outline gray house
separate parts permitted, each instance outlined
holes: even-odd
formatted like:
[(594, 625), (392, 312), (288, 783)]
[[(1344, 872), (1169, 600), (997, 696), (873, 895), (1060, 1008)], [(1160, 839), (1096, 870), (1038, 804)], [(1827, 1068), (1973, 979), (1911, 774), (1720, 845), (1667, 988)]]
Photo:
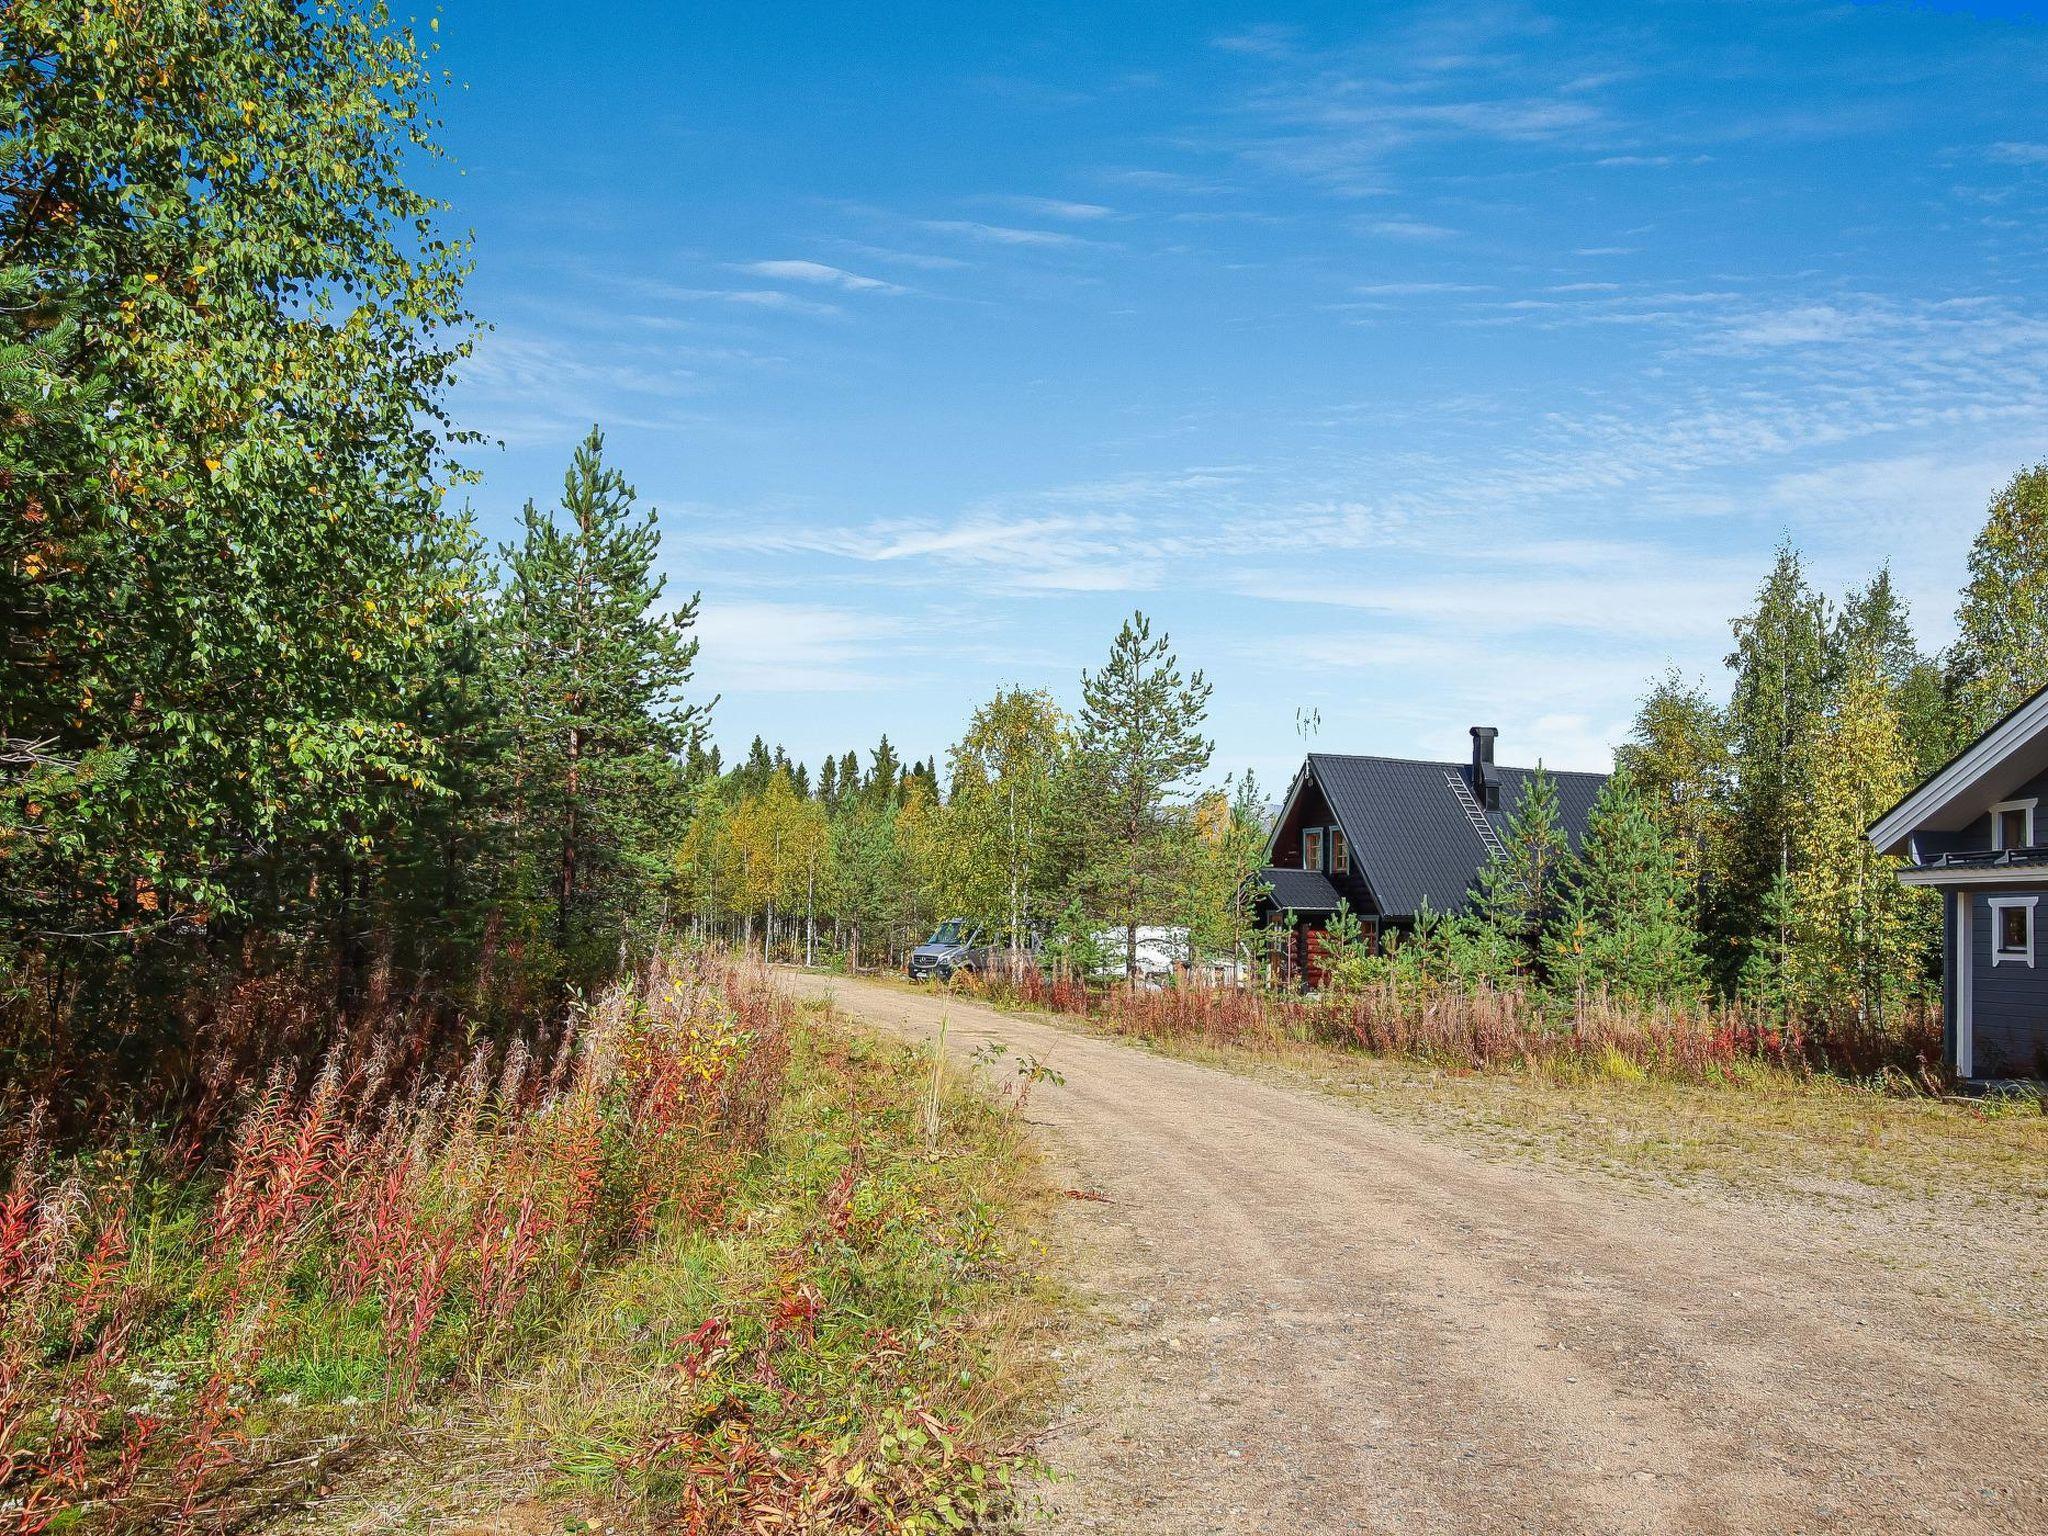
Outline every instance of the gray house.
[(1998, 722), (1873, 825), (1868, 834), (1879, 851), (1908, 860), (1898, 877), (1906, 884), (1933, 887), (1944, 894), (1944, 1058), (1956, 1077), (1965, 1082), (2048, 1076), (2048, 948), (2037, 940), (2038, 904), (2048, 892), (2048, 691), (2043, 689)]
[[(1494, 764), (1495, 728), (1474, 726), (1472, 758), (1464, 763), (1311, 752), (1296, 776), (1269, 840), (1259, 917), (1266, 926), (1292, 930), (1281, 964), (1287, 975), (1313, 987), (1320, 981), (1323, 934), (1341, 902), (1358, 915), (1367, 942), (1376, 946), (1382, 935), (1410, 927), (1424, 905), (1441, 914), (1462, 909), (1481, 870), (1494, 855), (1534, 770)], [(1561, 824), (1576, 848), (1605, 775), (1553, 771)]]

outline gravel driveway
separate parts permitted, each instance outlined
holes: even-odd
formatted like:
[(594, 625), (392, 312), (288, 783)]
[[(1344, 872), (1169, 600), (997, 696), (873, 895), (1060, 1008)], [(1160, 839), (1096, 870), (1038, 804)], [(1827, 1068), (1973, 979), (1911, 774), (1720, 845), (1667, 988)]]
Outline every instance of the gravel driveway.
[(1054, 1530), (1133, 1533), (1310, 1532), (1971, 1532), (2048, 1530), (2048, 1350), (2037, 1330), (1997, 1321), (1949, 1282), (1934, 1286), (1896, 1255), (1862, 1255), (1804, 1213), (1776, 1213), (1675, 1194), (1628, 1190), (1598, 1176), (1494, 1161), (1316, 1094), (1173, 1059), (953, 999), (835, 978), (791, 975), (790, 984), (871, 1025), (926, 1039), (947, 1014), (949, 1049), (961, 1057), (990, 1038), (1045, 1058), (1066, 1080), (1037, 1087), (1030, 1102), (1060, 1181), (1108, 1200), (1063, 1202), (1056, 1243), (1069, 1278), (1101, 1315), (1071, 1353), (1069, 1414), (1046, 1444), (1060, 1478), (1045, 1491)]

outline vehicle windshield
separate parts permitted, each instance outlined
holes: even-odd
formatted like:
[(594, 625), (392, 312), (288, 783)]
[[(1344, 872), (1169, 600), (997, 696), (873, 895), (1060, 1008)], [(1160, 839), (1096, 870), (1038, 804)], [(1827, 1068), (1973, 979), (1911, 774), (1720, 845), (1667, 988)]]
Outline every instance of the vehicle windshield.
[(927, 942), (932, 945), (954, 946), (966, 943), (970, 934), (966, 919), (951, 919), (942, 923)]

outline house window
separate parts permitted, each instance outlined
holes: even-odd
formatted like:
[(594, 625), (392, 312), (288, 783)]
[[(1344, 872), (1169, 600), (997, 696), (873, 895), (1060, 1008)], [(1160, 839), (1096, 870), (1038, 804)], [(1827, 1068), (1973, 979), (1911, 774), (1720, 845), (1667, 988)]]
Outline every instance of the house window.
[(1998, 849), (2015, 849), (2028, 848), (2034, 845), (2034, 813), (2038, 802), (2033, 798), (1999, 803), (1992, 808), (1993, 826), (1993, 848)]
[(1989, 900), (1992, 918), (1992, 962), (1994, 966), (2010, 963), (2032, 967), (2034, 963), (2034, 915), (2038, 897), (1994, 897)]
[(1302, 836), (1302, 866), (1306, 871), (1321, 872), (1323, 865), (1323, 851), (1324, 833), (1322, 828), (1304, 829)]
[(1330, 849), (1330, 872), (1337, 875), (1349, 875), (1350, 867), (1347, 841), (1341, 829), (1332, 827), (1328, 832)]

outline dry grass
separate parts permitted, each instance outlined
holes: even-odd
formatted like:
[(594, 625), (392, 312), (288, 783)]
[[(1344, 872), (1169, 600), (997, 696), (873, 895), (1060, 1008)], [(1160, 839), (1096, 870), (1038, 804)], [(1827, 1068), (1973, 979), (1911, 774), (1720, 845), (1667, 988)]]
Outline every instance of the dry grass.
[(812, 1006), (791, 1030), (793, 1060), (766, 1142), (717, 1231), (675, 1230), (602, 1278), (563, 1315), (559, 1334), (535, 1363), (450, 1414), (422, 1416), (408, 1457), (368, 1475), (300, 1523), (322, 1533), (437, 1525), (454, 1516), (483, 1517), (476, 1529), (608, 1529), (899, 1532), (981, 1529), (1015, 1509), (1014, 1477), (1032, 1464), (1028, 1441), (1052, 1392), (1044, 1340), (1061, 1300), (1037, 1271), (1048, 1199), (1015, 1097), (992, 1096), (970, 1081), (940, 1085), (936, 1117), (928, 1113), (937, 1076), (931, 1053), (883, 1044)]
[[(1067, 992), (1055, 999), (986, 986), (973, 989), (985, 1002), (1026, 1009), (1192, 1060), (1285, 1078), (1355, 1101), (1383, 1115), (1451, 1132), (1484, 1148), (1659, 1181), (1708, 1181), (1733, 1190), (1832, 1197), (1855, 1189), (1922, 1201), (1940, 1199), (1962, 1208), (2015, 1202), (2039, 1215), (2048, 1156), (2048, 1117), (2039, 1098), (1967, 1099), (1928, 1091), (1924, 1075), (1891, 1068), (1859, 1080), (1816, 1069), (1803, 1058), (1692, 1017), (1667, 1013), (1645, 1020), (1605, 1007), (1582, 1030), (1559, 1030), (1501, 997), (1447, 1000), (1434, 1011), (1385, 997), (1301, 1001), (1197, 987), (1178, 991)], [(1904, 1050), (1917, 1057), (1926, 1041), (1901, 1035)]]

